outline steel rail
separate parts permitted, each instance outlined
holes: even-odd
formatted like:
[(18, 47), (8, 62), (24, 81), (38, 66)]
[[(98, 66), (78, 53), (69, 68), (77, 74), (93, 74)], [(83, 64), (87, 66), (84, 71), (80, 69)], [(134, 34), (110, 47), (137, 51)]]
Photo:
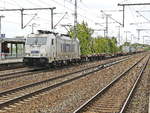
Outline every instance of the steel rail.
[[(30, 76), (31, 74), (37, 74), (37, 73), (48, 72), (51, 70), (46, 68), (37, 68), (37, 69), (33, 69), (29, 71), (15, 72), (16, 73), (4, 74), (4, 75), (0, 75), (0, 80), (3, 81), (5, 80), (13, 79), (18, 77)], [(86, 69), (87, 71), (88, 69), (93, 68), (96, 66), (90, 67)], [(130, 58), (131, 56), (130, 57), (126, 57), (121, 59), (127, 59)], [(33, 72), (31, 74), (28, 74), (27, 72)], [(80, 71), (83, 71), (83, 70), (80, 70)], [(99, 65), (96, 65), (99, 66)], [(101, 64), (100, 65), (101, 65)], [(84, 69), (85, 70), (85, 69)]]
[(133, 94), (136, 88), (140, 81), (140, 79), (143, 73), (144, 72), (147, 65), (149, 61), (150, 57), (150, 56), (149, 56), (146, 62), (141, 70), (139, 75), (134, 84), (130, 92), (123, 105), (119, 113), (124, 113), (126, 109)]
[(17, 72), (11, 73), (0, 75), (0, 81), (2, 81), (15, 78), (20, 77), (27, 76), (28, 74), (28, 77), (30, 72), (32, 73), (30, 74), (35, 74), (41, 72), (43, 70), (44, 72), (45, 68), (37, 68), (35, 69), (31, 69)]
[[(29, 76), (31, 75), (26, 72), (29, 72), (29, 71), (21, 71), (23, 72), (18, 72), (6, 74), (0, 75), (0, 80), (2, 81), (12, 79), (19, 77)], [(31, 72), (33, 72), (31, 74), (35, 74), (43, 72), (48, 72), (53, 69), (49, 69), (45, 67), (44, 67), (42, 68), (31, 69), (30, 72)], [(133, 56), (128, 56), (126, 57), (120, 59), (122, 59), (129, 58)], [(58, 70), (62, 68), (58, 67)], [(91, 66), (90, 68), (92, 68)], [(73, 66), (74, 66), (74, 65), (73, 64)], [(64, 67), (65, 69), (65, 66)], [(88, 69), (88, 68), (87, 67), (87, 69)], [(42, 70), (43, 70), (43, 71), (42, 72)]]
[(130, 67), (118, 76), (107, 85), (103, 88), (97, 93), (88, 100), (83, 104), (76, 109), (73, 113), (79, 113), (88, 105), (99, 96), (101, 96), (103, 94), (112, 86), (119, 80), (127, 73), (140, 62), (144, 59), (145, 56), (143, 57), (138, 61), (135, 63)]
[(126, 60), (130, 58), (124, 58), (126, 59), (122, 59), (118, 61), (114, 61), (107, 63), (102, 64), (95, 66), (89, 67), (85, 69), (77, 70), (79, 71), (72, 72), (58, 76), (59, 77), (55, 77), (45, 80), (34, 83), (29, 84), (22, 86), (12, 89), (1, 92), (0, 91), (0, 96), (13, 92), (23, 89), (29, 87), (31, 87), (41, 84), (52, 81), (58, 79), (66, 77), (77, 73), (83, 72), (90, 69), (98, 67), (100, 69), (102, 69), (113, 65)]
[(4, 63), (0, 64), (0, 71), (3, 71), (12, 69), (25, 67), (20, 61), (19, 63), (17, 62), (13, 63)]
[[(115, 64), (119, 63), (128, 59), (130, 58), (126, 58), (122, 59), (118, 61), (109, 62), (108, 64), (103, 64), (99, 65), (93, 69), (94, 70), (86, 73), (84, 73), (76, 77), (72, 78), (68, 80), (66, 80), (62, 82), (49, 86), (45, 87), (46, 88), (37, 89), (37, 90), (27, 94), (23, 95), (21, 95), (12, 99), (0, 103), (0, 109), (6, 106), (16, 102), (20, 100), (24, 100), (25, 99), (33, 96), (46, 91), (56, 88), (65, 84), (69, 83), (73, 81), (81, 78), (91, 74), (92, 73), (96, 72), (107, 67), (109, 67)], [(62, 76), (57, 77), (46, 80), (39, 82), (31, 84), (24, 86), (23, 86), (13, 89), (6, 91), (0, 93), (0, 97), (2, 97), (4, 95), (8, 95), (12, 93), (14, 93), (19, 90), (22, 90), (26, 88), (33, 87), (33, 86), (41, 84), (46, 83), (49, 81), (54, 80), (60, 78), (62, 78), (66, 76), (70, 76), (72, 74), (78, 73), (90, 69), (88, 68), (89, 69), (84, 69), (76, 72), (68, 73), (70, 74), (65, 74)]]

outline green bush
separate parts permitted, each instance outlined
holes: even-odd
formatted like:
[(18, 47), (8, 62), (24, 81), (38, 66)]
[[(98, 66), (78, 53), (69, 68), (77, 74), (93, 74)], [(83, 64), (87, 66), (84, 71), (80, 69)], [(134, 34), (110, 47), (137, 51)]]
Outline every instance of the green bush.
[[(93, 31), (91, 28), (89, 28), (87, 23), (83, 22), (81, 24), (77, 24), (77, 38), (78, 38), (80, 42), (80, 46), (81, 54), (83, 55), (87, 55), (97, 53), (114, 53), (120, 50), (119, 49), (116, 45), (117, 45), (116, 37), (115, 39), (114, 37), (110, 39), (109, 38), (99, 37), (95, 37), (97, 38), (92, 37)], [(74, 28), (71, 28), (69, 32), (69, 34), (73, 39), (75, 35), (74, 34)]]

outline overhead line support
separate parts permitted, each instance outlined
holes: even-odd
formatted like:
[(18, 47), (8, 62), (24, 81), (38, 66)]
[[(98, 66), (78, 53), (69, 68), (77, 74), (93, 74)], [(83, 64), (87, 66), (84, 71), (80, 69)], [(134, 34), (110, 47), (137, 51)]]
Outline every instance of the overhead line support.
[(51, 29), (53, 29), (53, 10), (57, 8), (55, 7), (51, 7), (53, 8), (28, 8), (14, 9), (0, 9), (0, 11), (20, 11), (21, 13), (21, 29), (24, 29), (26, 26), (23, 25), (24, 21), (23, 14), (24, 16), (23, 12), (26, 10), (51, 10)]
[(123, 6), (123, 22), (122, 26), (124, 27), (125, 19), (125, 6)]
[(132, 3), (130, 4), (118, 4), (118, 6), (127, 6), (140, 5), (150, 5), (150, 3)]
[(78, 17), (77, 12), (77, 0), (75, 0), (75, 8), (74, 21), (74, 31), (75, 33), (74, 38), (77, 38), (77, 15)]
[(150, 5), (150, 3), (130, 3), (132, 4), (126, 3), (128, 4), (118, 4), (118, 6), (122, 6), (123, 8), (123, 26), (124, 28), (125, 20), (125, 6), (132, 6), (145, 5)]
[(121, 23), (116, 20), (108, 14), (106, 14), (102, 9), (101, 11), (106, 17), (106, 27), (105, 34), (107, 38), (108, 36), (108, 18), (112, 19), (112, 20), (120, 25), (123, 25)]

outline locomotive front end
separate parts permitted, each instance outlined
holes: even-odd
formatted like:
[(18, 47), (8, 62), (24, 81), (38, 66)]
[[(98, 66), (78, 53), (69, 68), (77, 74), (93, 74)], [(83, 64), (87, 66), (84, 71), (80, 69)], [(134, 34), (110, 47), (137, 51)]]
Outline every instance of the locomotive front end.
[(25, 51), (25, 57), (23, 58), (23, 62), (28, 65), (45, 65), (49, 62), (48, 61), (46, 50), (47, 46), (46, 48), (47, 42), (47, 37), (45, 36), (41, 36), (34, 35), (30, 36), (26, 38)]

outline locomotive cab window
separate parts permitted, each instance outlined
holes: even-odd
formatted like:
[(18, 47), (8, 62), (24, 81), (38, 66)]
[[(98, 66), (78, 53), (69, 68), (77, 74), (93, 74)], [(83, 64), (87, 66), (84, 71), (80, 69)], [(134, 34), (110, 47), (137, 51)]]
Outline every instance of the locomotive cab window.
[(54, 45), (54, 40), (53, 38), (51, 44)]
[(26, 45), (45, 45), (47, 41), (47, 38), (45, 37), (28, 37), (26, 43)]

